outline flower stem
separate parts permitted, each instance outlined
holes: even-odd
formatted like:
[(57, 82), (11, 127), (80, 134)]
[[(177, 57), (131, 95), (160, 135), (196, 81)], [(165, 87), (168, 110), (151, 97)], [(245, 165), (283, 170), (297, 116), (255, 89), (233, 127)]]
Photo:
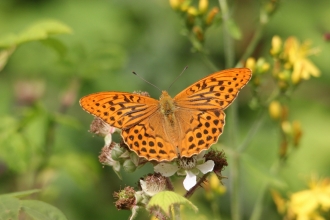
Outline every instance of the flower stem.
[[(235, 150), (232, 159), (232, 163), (230, 167), (230, 182), (231, 188), (230, 192), (231, 202), (231, 218), (234, 220), (240, 220), (241, 218), (240, 198), (239, 185), (239, 156)], [(228, 21), (229, 23), (230, 15), (227, 0), (219, 0), (219, 4), (222, 12), (223, 23), (224, 35), (224, 51), (226, 59), (225, 64), (226, 68), (233, 67), (234, 63), (234, 43), (229, 30), (229, 26)], [(229, 115), (230, 126), (228, 131), (230, 138), (230, 145), (235, 149), (237, 145), (238, 129), (237, 106), (237, 102), (234, 102), (229, 109)]]

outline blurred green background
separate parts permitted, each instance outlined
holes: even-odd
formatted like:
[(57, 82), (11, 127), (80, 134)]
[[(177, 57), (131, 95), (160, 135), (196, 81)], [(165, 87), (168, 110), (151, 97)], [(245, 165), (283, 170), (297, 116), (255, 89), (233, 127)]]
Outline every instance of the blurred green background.
[[(152, 172), (152, 166), (148, 165), (132, 174), (122, 172), (123, 180), (118, 179), (111, 167), (103, 167), (98, 161), (98, 155), (104, 143), (102, 139), (87, 132), (92, 118), (80, 108), (78, 101), (81, 96), (100, 91), (148, 91), (151, 96), (158, 99), (160, 92), (130, 73), (134, 71), (164, 91), (185, 66), (189, 66), (182, 77), (171, 87), (169, 93), (173, 96), (197, 80), (213, 72), (198, 53), (191, 53), (191, 45), (187, 38), (182, 35), (182, 20), (171, 8), (167, 0), (152, 1), (104, 0), (87, 1), (41, 0), (0, 0), (0, 37), (12, 33), (18, 33), (35, 22), (47, 19), (53, 19), (61, 22), (72, 28), (72, 34), (53, 37), (62, 41), (61, 50), (57, 51), (39, 42), (29, 42), (18, 47), (0, 74), (0, 116), (2, 123), (0, 132), (1, 138), (15, 125), (28, 118), (26, 123), (17, 129), (17, 137), (0, 143), (1, 152), (6, 152), (6, 158), (0, 155), (0, 193), (5, 193), (36, 188), (44, 186), (43, 192), (35, 198), (57, 206), (69, 219), (128, 219), (129, 211), (117, 211), (114, 205), (113, 192), (122, 189), (126, 186), (137, 186), (137, 182), (142, 175)], [(290, 192), (304, 189), (312, 173), (324, 178), (330, 175), (330, 136), (330, 73), (328, 75), (330, 51), (330, 41), (323, 38), (325, 34), (330, 32), (330, 4), (328, 0), (316, 0), (314, 1), (281, 1), (280, 6), (265, 29), (263, 36), (254, 54), (255, 57), (263, 56), (270, 59), (268, 53), (272, 36), (279, 35), (284, 39), (290, 36), (295, 36), (301, 41), (308, 39), (313, 42), (313, 47), (321, 48), (321, 53), (311, 59), (321, 71), (321, 77), (304, 82), (294, 93), (289, 103), (290, 119), (301, 121), (303, 130), (302, 140), (299, 149), (293, 153), (279, 175), (284, 184), (283, 190)], [(256, 167), (267, 170), (278, 155), (279, 138), (278, 129), (271, 120), (267, 118), (249, 146), (247, 154), (254, 160), (255, 164), (241, 163), (243, 174), (241, 178), (242, 196), (242, 207), (246, 220), (250, 214), (263, 178), (262, 173)], [(247, 45), (256, 27), (261, 1), (241, 1), (229, 2), (233, 9), (234, 18), (243, 33), (242, 40), (236, 42), (236, 58), (240, 57)], [(224, 69), (224, 60), (222, 30), (220, 24), (210, 28), (206, 35), (206, 47), (209, 51), (211, 59), (219, 69)], [(240, 135), (243, 139), (256, 117), (256, 112), (250, 109), (247, 104), (251, 97), (247, 87), (239, 97), (240, 107)], [(32, 110), (24, 104), (24, 94), (28, 95), (29, 89), (24, 86), (32, 83), (32, 88), (41, 90), (37, 106)], [(202, 189), (191, 198), (207, 219), (212, 218)], [(266, 199), (263, 215), (273, 219), (281, 219), (269, 194)], [(229, 213), (229, 193), (227, 188), (227, 193), (218, 199), (221, 214), (224, 220)], [(51, 157), (40, 173), (35, 170), (44, 152), (44, 145), (51, 146)], [(177, 187), (183, 192), (181, 178), (177, 183)], [(147, 213), (141, 213), (138, 219), (147, 219)], [(226, 128), (225, 133), (219, 140), (226, 143)], [(224, 186), (228, 186), (229, 180), (223, 179)], [(218, 1), (210, 1), (210, 5), (217, 5)], [(229, 167), (223, 174), (228, 177)], [(49, 131), (49, 121), (54, 122)], [(63, 104), (67, 108), (62, 111)]]

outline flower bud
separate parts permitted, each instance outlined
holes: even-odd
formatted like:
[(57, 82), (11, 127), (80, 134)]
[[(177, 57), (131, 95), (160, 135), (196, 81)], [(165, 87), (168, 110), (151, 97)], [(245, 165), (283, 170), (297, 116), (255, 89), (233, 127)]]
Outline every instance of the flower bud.
[(301, 125), (299, 121), (293, 121), (292, 125), (293, 129), (293, 143), (296, 148), (299, 145), (301, 137), (302, 137), (302, 132)]
[(202, 29), (198, 26), (194, 26), (193, 28), (193, 32), (198, 40), (201, 42), (205, 41), (204, 40), (204, 35)]
[(249, 57), (246, 62), (245, 67), (249, 68), (254, 74), (256, 64), (256, 60), (252, 57)]
[(123, 190), (114, 193), (114, 198), (117, 198), (115, 205), (118, 210), (130, 210), (134, 207), (136, 202), (135, 195), (135, 191), (133, 187), (128, 186), (123, 189)]
[(118, 145), (115, 145), (111, 151), (111, 155), (112, 159), (117, 160), (115, 161), (119, 161), (122, 157), (121, 156), (127, 152), (127, 150), (121, 147), (117, 144)]
[(270, 54), (273, 56), (278, 56), (282, 49), (282, 41), (280, 37), (276, 35), (272, 38), (272, 47), (270, 51)]
[(137, 167), (135, 165), (132, 160), (128, 159), (124, 161), (123, 165), (123, 169), (128, 172), (133, 172), (135, 171)]
[(199, 5), (198, 9), (199, 7), (199, 12), (202, 14), (206, 13), (206, 12), (208, 8), (208, 4), (209, 4), (208, 0), (199, 0)]
[(281, 124), (282, 131), (286, 134), (288, 135), (292, 134), (292, 127), (289, 121), (283, 121)]
[(282, 112), (282, 107), (280, 103), (281, 102), (276, 101), (272, 101), (269, 106), (269, 113), (272, 119), (276, 120), (280, 119)]
[(205, 24), (209, 26), (213, 23), (214, 19), (215, 16), (217, 16), (215, 15), (219, 13), (219, 8), (215, 7), (214, 6), (208, 14), (206, 20)]

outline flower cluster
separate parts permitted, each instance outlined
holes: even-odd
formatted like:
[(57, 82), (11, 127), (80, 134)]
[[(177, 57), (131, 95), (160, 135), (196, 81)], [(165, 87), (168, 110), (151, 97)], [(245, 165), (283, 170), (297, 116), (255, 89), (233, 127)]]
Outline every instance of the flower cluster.
[(277, 79), (280, 86), (283, 90), (286, 90), (290, 84), (297, 85), (303, 80), (308, 80), (312, 76), (316, 77), (320, 76), (320, 71), (308, 58), (309, 56), (317, 54), (320, 51), (316, 48), (311, 48), (311, 42), (307, 41), (300, 43), (297, 38), (293, 37), (287, 38), (284, 44), (279, 36), (274, 36), (272, 40), (272, 47), (270, 53), (273, 57), (275, 61), (274, 68), (274, 75)]
[(300, 219), (317, 219), (322, 220), (329, 219), (325, 217), (329, 217), (330, 213), (330, 180), (329, 178), (317, 181), (316, 179), (312, 179), (309, 185), (309, 189), (303, 190), (292, 194), (288, 200), (285, 200), (277, 191), (272, 191), (272, 196), (275, 203), (280, 214), (285, 215), (285, 219), (291, 220)]
[(201, 50), (201, 44), (205, 39), (205, 33), (208, 28), (213, 24), (216, 19), (217, 21), (217, 16), (219, 13), (219, 7), (214, 7), (209, 10), (209, 4), (208, 0), (199, 0), (198, 6), (194, 6), (191, 1), (187, 0), (170, 0), (170, 4), (172, 8), (180, 14), (185, 21), (185, 26), (187, 34), (193, 45), (195, 50)]

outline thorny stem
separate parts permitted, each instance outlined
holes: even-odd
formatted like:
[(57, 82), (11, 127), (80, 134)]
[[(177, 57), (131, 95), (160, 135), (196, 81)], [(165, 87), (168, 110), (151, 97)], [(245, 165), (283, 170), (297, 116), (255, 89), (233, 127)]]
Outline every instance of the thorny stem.
[(169, 177), (166, 177), (166, 185), (168, 190), (173, 191), (174, 191), (174, 188), (172, 183)]

